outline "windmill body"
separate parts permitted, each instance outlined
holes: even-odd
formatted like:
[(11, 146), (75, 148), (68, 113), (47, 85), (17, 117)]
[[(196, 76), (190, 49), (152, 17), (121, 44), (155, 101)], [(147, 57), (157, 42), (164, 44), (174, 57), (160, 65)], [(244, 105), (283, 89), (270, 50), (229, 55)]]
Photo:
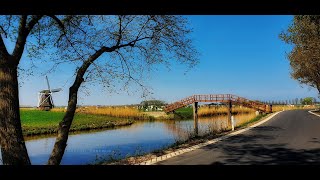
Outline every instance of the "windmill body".
[(48, 111), (52, 109), (54, 106), (52, 95), (54, 93), (58, 92), (62, 90), (61, 88), (55, 89), (50, 89), (50, 85), (47, 76), (46, 77), (46, 78), (48, 89), (40, 91), (38, 95), (38, 106), (37, 106), (39, 109)]

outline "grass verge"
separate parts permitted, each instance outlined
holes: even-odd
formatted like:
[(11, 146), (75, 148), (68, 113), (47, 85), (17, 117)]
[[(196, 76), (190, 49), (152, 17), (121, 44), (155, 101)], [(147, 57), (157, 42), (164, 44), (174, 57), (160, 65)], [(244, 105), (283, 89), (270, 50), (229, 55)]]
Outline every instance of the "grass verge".
[[(27, 136), (33, 135), (48, 134), (56, 133), (59, 123), (62, 119), (64, 115), (64, 112), (38, 111), (40, 110), (21, 110), (21, 119), (23, 134)], [(134, 122), (132, 120), (122, 119), (114, 117), (110, 117), (102, 115), (82, 114), (75, 114), (75, 115), (70, 131), (77, 131), (94, 129), (111, 128), (118, 126), (123, 126), (130, 125)]]
[(269, 114), (259, 114), (259, 115), (249, 121), (242, 124), (236, 127), (236, 128), (240, 128), (247, 127), (252, 124), (262, 119), (262, 118), (267, 116)]

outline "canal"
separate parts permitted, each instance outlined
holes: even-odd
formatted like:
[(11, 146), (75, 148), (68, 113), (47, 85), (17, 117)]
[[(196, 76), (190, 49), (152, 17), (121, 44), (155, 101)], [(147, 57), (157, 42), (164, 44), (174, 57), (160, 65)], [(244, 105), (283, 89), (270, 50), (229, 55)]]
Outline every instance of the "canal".
[[(69, 135), (68, 144), (64, 155), (61, 164), (66, 165), (75, 165), (94, 164), (101, 161), (106, 161), (112, 159), (118, 159), (150, 152), (155, 150), (159, 150), (167, 147), (178, 141), (185, 140), (193, 134), (193, 122), (192, 118), (187, 120), (165, 120), (143, 121), (138, 121), (130, 126), (104, 130), (83, 132)], [(39, 165), (46, 164), (54, 144), (55, 138), (54, 136), (40, 136), (36, 137), (26, 137), (26, 145), (32, 164)], [(227, 116), (213, 116), (215, 117), (199, 118), (199, 134), (201, 135), (214, 132), (218, 132), (226, 128), (227, 128)], [(241, 124), (248, 121), (256, 116), (254, 112), (249, 114), (245, 114), (233, 115), (237, 125)], [(1, 159), (0, 160), (0, 164), (2, 164)]]

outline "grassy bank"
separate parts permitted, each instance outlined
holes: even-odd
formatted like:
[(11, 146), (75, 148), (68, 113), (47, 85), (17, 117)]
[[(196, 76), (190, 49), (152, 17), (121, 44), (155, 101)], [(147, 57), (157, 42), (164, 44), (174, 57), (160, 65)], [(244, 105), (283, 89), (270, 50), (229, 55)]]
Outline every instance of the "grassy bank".
[[(20, 111), (21, 115), (21, 119), (23, 132), (24, 135), (29, 135), (48, 134), (57, 132), (57, 128), (59, 123), (62, 119), (64, 115), (64, 112), (38, 111), (40, 110), (29, 110), (21, 109)], [(94, 129), (111, 128), (117, 126), (121, 126), (130, 125), (134, 122), (131, 120), (123, 119), (112, 117), (105, 116), (101, 115), (85, 114), (76, 113), (70, 131), (76, 131)]]
[(176, 118), (185, 119), (192, 118), (193, 116), (193, 108), (191, 107), (182, 107), (184, 108), (180, 108), (176, 110), (175, 109), (175, 114)]
[(237, 128), (241, 128), (246, 127), (260, 120), (264, 117), (268, 115), (266, 114), (259, 114), (259, 115), (255, 117), (249, 121), (239, 125), (240, 126), (235, 127)]

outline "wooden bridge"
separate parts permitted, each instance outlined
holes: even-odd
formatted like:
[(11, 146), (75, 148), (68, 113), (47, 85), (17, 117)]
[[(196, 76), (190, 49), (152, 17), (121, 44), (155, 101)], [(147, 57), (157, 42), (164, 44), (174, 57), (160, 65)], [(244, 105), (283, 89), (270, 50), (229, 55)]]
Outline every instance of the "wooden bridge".
[(230, 94), (209, 94), (207, 95), (196, 95), (190, 96), (179, 101), (167, 105), (164, 109), (165, 112), (171, 112), (175, 110), (186, 106), (195, 102), (209, 102), (232, 103), (242, 105), (246, 107), (252, 108), (258, 110), (256, 111), (265, 112), (272, 112), (272, 106), (256, 101), (253, 101), (245, 98)]
[(167, 105), (164, 109), (165, 112), (174, 112), (174, 110), (184, 107), (188, 105), (193, 104), (193, 110), (194, 122), (195, 134), (198, 134), (198, 102), (205, 102), (226, 103), (228, 106), (228, 119), (230, 123), (228, 124), (231, 124), (232, 112), (232, 104), (236, 104), (255, 109), (260, 112), (269, 113), (273, 112), (272, 111), (272, 105), (265, 104), (261, 102), (257, 101), (250, 100), (245, 98), (230, 94), (210, 94), (206, 95), (193, 95), (176, 102)]

